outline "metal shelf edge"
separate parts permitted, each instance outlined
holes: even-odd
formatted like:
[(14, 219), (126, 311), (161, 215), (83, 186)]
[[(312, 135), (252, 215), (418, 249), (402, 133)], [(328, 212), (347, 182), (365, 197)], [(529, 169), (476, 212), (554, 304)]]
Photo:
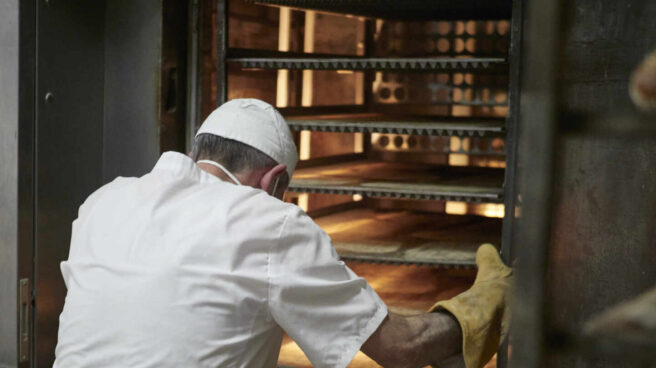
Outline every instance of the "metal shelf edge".
[(387, 257), (383, 256), (379, 257), (342, 252), (338, 252), (342, 260), (359, 262), (370, 263), (385, 264), (408, 265), (426, 266), (435, 268), (456, 269), (464, 269), (475, 268), (476, 264), (474, 260), (470, 262), (437, 261), (419, 260), (406, 260), (396, 257)]
[(289, 187), (289, 192), (304, 193), (329, 194), (348, 195), (357, 194), (370, 197), (425, 200), (438, 200), (479, 203), (499, 203), (503, 202), (503, 196), (501, 188), (498, 193), (480, 194), (449, 192), (424, 192), (398, 191), (375, 189), (352, 187), (332, 187), (304, 186), (296, 185), (292, 182)]
[(308, 57), (296, 58), (237, 57), (236, 57), (227, 57), (226, 62), (240, 63), (243, 68), (286, 69), (336, 70), (413, 70), (417, 71), (426, 70), (456, 70), (487, 69), (508, 64), (505, 58), (500, 58), (375, 58), (312, 58)]
[(404, 134), (416, 135), (445, 136), (474, 137), (503, 136), (505, 132), (504, 126), (474, 127), (468, 127), (465, 125), (448, 127), (450, 126), (429, 125), (423, 126), (410, 123), (399, 122), (397, 125), (361, 122), (363, 123), (354, 123), (336, 122), (313, 120), (287, 120), (289, 126), (291, 130), (305, 130), (327, 132), (337, 132), (352, 133), (356, 132), (369, 133)]

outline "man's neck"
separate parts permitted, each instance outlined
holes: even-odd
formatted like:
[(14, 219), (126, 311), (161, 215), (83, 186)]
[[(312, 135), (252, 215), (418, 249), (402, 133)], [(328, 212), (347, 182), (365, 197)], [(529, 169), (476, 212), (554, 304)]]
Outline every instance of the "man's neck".
[[(227, 175), (219, 168), (210, 164), (204, 163), (197, 163), (198, 167), (204, 171), (218, 178), (223, 181), (235, 184), (239, 184), (237, 183), (236, 183)], [(234, 176), (241, 182), (241, 178), (237, 175)]]
[[(235, 183), (228, 175), (219, 168), (210, 164), (205, 163), (197, 163), (198, 167), (204, 171), (218, 178), (223, 181), (234, 184), (239, 185), (239, 183)], [(259, 181), (257, 173), (252, 171), (247, 171), (240, 173), (232, 173), (239, 181), (241, 185), (245, 185), (258, 188)]]

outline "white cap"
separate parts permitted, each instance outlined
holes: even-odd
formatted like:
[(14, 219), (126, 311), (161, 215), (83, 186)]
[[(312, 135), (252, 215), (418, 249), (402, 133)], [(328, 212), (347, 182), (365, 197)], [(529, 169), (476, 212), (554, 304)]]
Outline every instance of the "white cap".
[(271, 157), (280, 164), (286, 164), (288, 176), (291, 178), (298, 160), (297, 150), (287, 124), (281, 114), (272, 106), (260, 100), (252, 99), (234, 99), (225, 103), (211, 113), (200, 127), (196, 135), (207, 133), (241, 142), (257, 149)]

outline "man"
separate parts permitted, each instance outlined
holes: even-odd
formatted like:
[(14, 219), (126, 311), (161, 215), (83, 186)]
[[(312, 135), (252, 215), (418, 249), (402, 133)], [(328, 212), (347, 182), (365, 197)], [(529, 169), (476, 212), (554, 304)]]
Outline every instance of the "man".
[(254, 98), (229, 101), (211, 114), (198, 131), (190, 157), (172, 151), (163, 154), (151, 172), (140, 178), (118, 178), (93, 193), (80, 208), (78, 218), (74, 221), (69, 259), (60, 265), (69, 292), (61, 315), (55, 367), (275, 367), (284, 329), (297, 343), (316, 367), (345, 367), (359, 349), (385, 367), (416, 367), (432, 364), (463, 351), (466, 367), (479, 367), (489, 359), (498, 345), (511, 271), (502, 264), (494, 247), (484, 245), (478, 254), (479, 274), (473, 288), (450, 301), (438, 303), (433, 312), (407, 318), (389, 312), (372, 288), (340, 261), (327, 235), (297, 206), (280, 201), (299, 157), (283, 117), (271, 106)]

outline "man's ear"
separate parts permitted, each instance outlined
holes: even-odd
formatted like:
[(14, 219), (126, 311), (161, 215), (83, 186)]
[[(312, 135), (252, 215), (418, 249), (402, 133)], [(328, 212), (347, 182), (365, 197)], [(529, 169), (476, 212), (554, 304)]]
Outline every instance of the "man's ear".
[(260, 180), (260, 188), (268, 193), (273, 196), (277, 193), (273, 193), (275, 183), (280, 177), (286, 173), (286, 165), (282, 164), (279, 164), (274, 167), (266, 171)]
[(189, 157), (192, 158), (193, 158), (192, 155), (193, 155), (193, 151), (190, 151), (188, 154)]

